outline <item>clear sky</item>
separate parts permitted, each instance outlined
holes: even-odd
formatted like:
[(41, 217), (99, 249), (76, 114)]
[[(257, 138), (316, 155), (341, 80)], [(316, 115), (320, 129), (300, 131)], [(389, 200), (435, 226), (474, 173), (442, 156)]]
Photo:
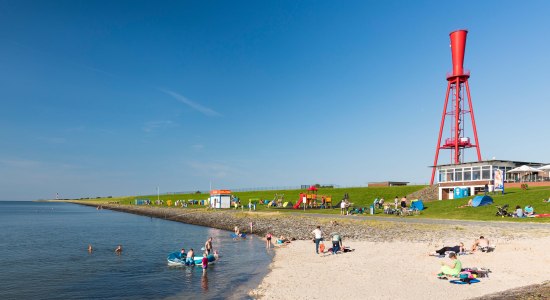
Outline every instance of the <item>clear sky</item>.
[[(330, 183), (346, 186), (363, 185), (370, 181), (394, 180), (424, 183), (429, 181), (446, 88), (446, 73), (452, 70), (448, 34), (455, 29), (469, 29), (464, 68), (471, 70), (470, 83), (483, 158), (550, 162), (549, 114), (550, 108), (550, 2), (546, 1), (177, 1), (0, 1), (0, 199), (15, 200), (60, 197), (154, 194), (158, 185), (161, 192), (207, 190), (211, 181), (215, 188), (235, 188)], [(443, 152), (440, 162), (449, 162), (450, 152)], [(465, 159), (473, 159), (473, 150)]]

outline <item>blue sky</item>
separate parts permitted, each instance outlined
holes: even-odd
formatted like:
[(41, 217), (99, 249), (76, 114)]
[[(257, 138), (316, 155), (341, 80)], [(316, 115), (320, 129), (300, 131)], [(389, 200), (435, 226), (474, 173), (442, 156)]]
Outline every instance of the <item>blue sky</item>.
[[(54, 197), (57, 191), (61, 197), (154, 194), (158, 185), (162, 192), (208, 189), (210, 181), (217, 188), (234, 188), (329, 183), (346, 186), (363, 185), (370, 181), (397, 180), (425, 183), (429, 181), (445, 93), (447, 72), (452, 68), (448, 34), (463, 27), (469, 30), (464, 68), (471, 70), (470, 83), (483, 158), (550, 162), (548, 125), (550, 64), (550, 3), (543, 1), (462, 1), (460, 10), (456, 3), (437, 1), (147, 1), (0, 1), (0, 191), (4, 200), (28, 200)], [(443, 152), (440, 162), (448, 162), (449, 152)], [(465, 160), (474, 159), (473, 150)]]

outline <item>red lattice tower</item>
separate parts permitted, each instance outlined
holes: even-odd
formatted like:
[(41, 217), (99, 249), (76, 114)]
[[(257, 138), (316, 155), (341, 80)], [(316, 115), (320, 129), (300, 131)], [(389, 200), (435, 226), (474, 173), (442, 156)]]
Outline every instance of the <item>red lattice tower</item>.
[[(444, 107), (441, 122), (430, 184), (433, 184), (440, 150), (443, 149), (451, 150), (451, 162), (455, 164), (459, 164), (463, 162), (463, 158), (464, 150), (468, 148), (476, 148), (478, 160), (481, 161), (481, 156), (474, 114), (468, 81), (470, 76), (470, 72), (463, 69), (467, 30), (458, 30), (450, 33), (453, 70), (452, 74), (447, 74), (447, 80), (448, 82)], [(464, 122), (466, 114), (470, 114), (475, 143), (471, 142), (469, 137), (464, 137)], [(445, 139), (442, 145), (442, 136), (446, 118), (450, 123), (450, 137)], [(449, 104), (449, 96), (451, 96), (451, 100)], [(467, 97), (467, 106), (465, 99)]]

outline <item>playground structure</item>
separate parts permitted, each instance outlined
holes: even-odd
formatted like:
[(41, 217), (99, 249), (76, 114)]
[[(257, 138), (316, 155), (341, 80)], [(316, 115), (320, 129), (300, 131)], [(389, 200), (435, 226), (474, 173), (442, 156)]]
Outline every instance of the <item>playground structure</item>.
[[(463, 161), (464, 150), (468, 148), (476, 148), (478, 161), (482, 161), (479, 145), (477, 131), (468, 80), (470, 76), (470, 72), (463, 69), (467, 30), (458, 30), (450, 33), (453, 69), (452, 73), (447, 75), (447, 81), (448, 81), (445, 100), (440, 127), (430, 184), (433, 185), (440, 149), (451, 150), (451, 163), (460, 165)], [(464, 136), (465, 129), (464, 124), (465, 114), (470, 114), (475, 143), (472, 143), (469, 137)], [(444, 144), (441, 143), (446, 118), (450, 118), (450, 137), (445, 139)], [(467, 96), (468, 105), (466, 106), (464, 101)], [(451, 96), (451, 103), (449, 104), (449, 96)]]
[[(307, 207), (312, 208), (332, 208), (332, 195), (320, 195), (316, 192), (318, 192), (318, 188), (312, 185), (308, 188), (306, 193), (300, 193), (298, 201), (296, 203), (293, 207), (295, 209), (299, 209), (302, 204), (305, 210)], [(317, 202), (320, 200), (320, 203)]]

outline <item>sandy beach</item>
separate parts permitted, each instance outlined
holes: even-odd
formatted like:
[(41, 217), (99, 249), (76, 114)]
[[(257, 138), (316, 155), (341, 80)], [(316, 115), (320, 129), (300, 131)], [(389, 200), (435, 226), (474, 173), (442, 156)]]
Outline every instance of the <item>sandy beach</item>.
[[(485, 267), (491, 270), (489, 278), (481, 278), (481, 282), (470, 285), (457, 285), (436, 278), (435, 274), (439, 271), (441, 261), (448, 261), (448, 258), (431, 257), (426, 254), (443, 245), (420, 242), (397, 241), (393, 242), (344, 241), (344, 245), (356, 249), (352, 253), (315, 255), (315, 244), (310, 241), (297, 241), (285, 247), (277, 248), (275, 258), (271, 266), (271, 271), (264, 279), (259, 287), (250, 293), (254, 297), (264, 299), (452, 299), (467, 299), (550, 280), (550, 256), (547, 251), (550, 247), (550, 237), (546, 237), (526, 238), (511, 240), (502, 240), (496, 243), (496, 250), (491, 253), (478, 253), (459, 257), (464, 267)], [(456, 241), (444, 241), (445, 245), (454, 245)], [(471, 241), (465, 241), (467, 247), (471, 246)]]

